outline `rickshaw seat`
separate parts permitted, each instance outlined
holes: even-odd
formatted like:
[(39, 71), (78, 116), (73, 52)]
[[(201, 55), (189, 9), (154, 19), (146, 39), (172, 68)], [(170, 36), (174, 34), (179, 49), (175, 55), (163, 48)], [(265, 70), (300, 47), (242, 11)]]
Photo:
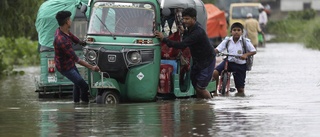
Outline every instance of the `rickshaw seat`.
[(177, 61), (175, 60), (163, 60), (162, 58), (161, 62), (161, 66), (163, 64), (168, 64), (172, 66), (173, 67), (173, 71), (172, 74), (176, 74), (177, 72)]
[(158, 88), (158, 93), (165, 94), (170, 93), (171, 89), (171, 79), (173, 68), (173, 66), (169, 64), (161, 64), (160, 67), (160, 72)]
[[(168, 59), (166, 60), (170, 59), (175, 60), (177, 57), (179, 53), (179, 49), (172, 48), (167, 46), (166, 44), (162, 42), (161, 45), (161, 59)], [(180, 41), (180, 36), (179, 32), (176, 32), (172, 34), (167, 38), (174, 41)]]

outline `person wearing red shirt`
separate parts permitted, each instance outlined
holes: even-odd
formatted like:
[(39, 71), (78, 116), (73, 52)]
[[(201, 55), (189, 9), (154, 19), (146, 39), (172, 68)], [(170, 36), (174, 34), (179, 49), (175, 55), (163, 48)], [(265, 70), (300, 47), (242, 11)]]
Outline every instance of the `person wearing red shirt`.
[(74, 83), (73, 92), (73, 98), (74, 102), (80, 102), (80, 97), (82, 102), (89, 102), (89, 97), (88, 99), (89, 91), (88, 93), (89, 87), (88, 85), (85, 81), (81, 76), (75, 64), (76, 63), (77, 63), (90, 69), (93, 71), (99, 71), (99, 67), (90, 65), (90, 64), (80, 59), (75, 53), (72, 47), (73, 43), (78, 43), (82, 45), (85, 43), (81, 41), (75, 36), (70, 32), (71, 22), (72, 24), (70, 17), (72, 12), (68, 11), (59, 11), (56, 15), (56, 19), (59, 25), (55, 33), (55, 36), (53, 44), (54, 45), (55, 57), (54, 56), (55, 62), (55, 66), (60, 73), (66, 77), (71, 81)]

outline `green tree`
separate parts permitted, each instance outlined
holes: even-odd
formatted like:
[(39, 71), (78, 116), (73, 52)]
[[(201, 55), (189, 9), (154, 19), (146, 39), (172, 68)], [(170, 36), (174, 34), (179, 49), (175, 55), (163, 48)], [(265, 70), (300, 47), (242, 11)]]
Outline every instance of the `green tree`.
[(14, 65), (33, 65), (39, 63), (39, 55), (34, 53), (38, 52), (37, 51), (37, 33), (35, 29), (35, 22), (37, 14), (38, 7), (43, 3), (43, 0), (0, 0), (0, 76), (3, 74), (8, 74), (13, 72), (12, 70)]
[(12, 38), (23, 37), (28, 37), (32, 39), (32, 40), (36, 40), (37, 38), (37, 34), (34, 25), (37, 13), (38, 7), (42, 4), (43, 0), (0, 0), (0, 35), (1, 36)]

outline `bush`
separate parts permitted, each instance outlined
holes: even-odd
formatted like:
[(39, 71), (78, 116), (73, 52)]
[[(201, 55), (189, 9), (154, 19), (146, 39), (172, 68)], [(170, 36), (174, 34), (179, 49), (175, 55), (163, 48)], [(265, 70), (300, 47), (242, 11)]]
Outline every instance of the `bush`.
[(2, 74), (3, 70), (7, 70), (8, 65), (3, 61), (3, 56), (4, 48), (3, 50), (0, 46), (0, 76)]
[(8, 73), (12, 72), (13, 68), (13, 66), (17, 65), (18, 66), (27, 66), (36, 65), (40, 63), (39, 55), (37, 51), (37, 41), (32, 41), (28, 38), (15, 38), (17, 39), (12, 38), (8, 38), (0, 37), (0, 75), (4, 73)]
[(288, 19), (294, 19), (301, 20), (299, 19), (304, 20), (310, 20), (315, 18), (316, 14), (317, 14), (315, 10), (311, 9), (306, 9), (308, 10), (298, 11), (289, 12)]
[(308, 22), (305, 20), (301, 20), (285, 19), (287, 20), (274, 21), (270, 21), (267, 26), (268, 32), (269, 33), (276, 35), (276, 38), (272, 40), (274, 41), (277, 42), (303, 42), (301, 39), (305, 33), (308, 33), (304, 25), (305, 24)]
[(320, 23), (320, 18), (317, 18), (310, 20), (292, 19), (288, 19), (277, 21), (275, 21), (268, 23), (268, 33), (276, 35), (275, 39), (271, 40), (274, 42), (299, 42), (304, 43), (307, 48), (311, 48), (320, 50), (320, 42), (319, 44), (318, 40), (320, 37), (320, 26), (319, 21)]
[(314, 49), (316, 49), (320, 50), (320, 45), (318, 40), (320, 37), (320, 25), (316, 25), (316, 27), (315, 25), (311, 33), (307, 35), (309, 36), (306, 37), (305, 43), (306, 47)]

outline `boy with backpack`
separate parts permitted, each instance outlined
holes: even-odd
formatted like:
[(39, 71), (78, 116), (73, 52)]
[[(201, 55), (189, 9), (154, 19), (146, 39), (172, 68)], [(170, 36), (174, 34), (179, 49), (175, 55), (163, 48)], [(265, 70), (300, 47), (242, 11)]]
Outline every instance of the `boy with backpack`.
[[(252, 44), (249, 39), (242, 37), (243, 32), (243, 28), (244, 28), (242, 24), (238, 22), (235, 23), (231, 25), (231, 37), (228, 37), (224, 40), (215, 48), (215, 52), (217, 53), (222, 52), (226, 49), (229, 54), (235, 55), (239, 55), (242, 57), (238, 58), (230, 56), (228, 58), (229, 63), (228, 66), (228, 71), (233, 73), (234, 80), (237, 91), (236, 96), (245, 96), (244, 92), (246, 73), (246, 71), (252, 69), (248, 67), (247, 66), (247, 59), (252, 58), (253, 55), (256, 54), (256, 50), (254, 46)], [(215, 68), (214, 72), (213, 77), (216, 81), (216, 85), (218, 85), (219, 80), (219, 76), (224, 68), (225, 62), (223, 61)], [(217, 91), (215, 91), (214, 96), (218, 95)]]

